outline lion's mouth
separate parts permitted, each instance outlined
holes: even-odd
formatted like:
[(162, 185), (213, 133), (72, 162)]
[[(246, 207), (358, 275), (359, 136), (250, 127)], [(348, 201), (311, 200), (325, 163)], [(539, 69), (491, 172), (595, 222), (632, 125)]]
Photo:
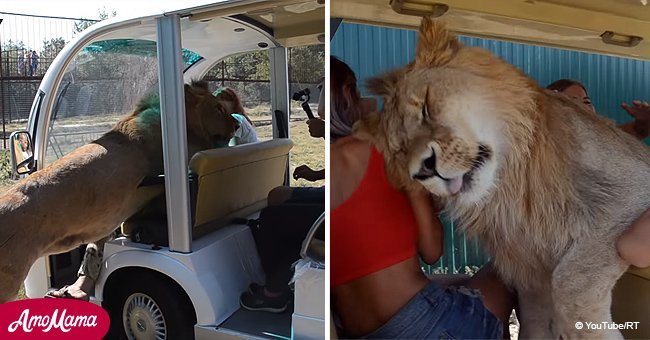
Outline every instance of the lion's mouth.
[(460, 176), (447, 178), (441, 175), (436, 169), (436, 157), (435, 150), (431, 148), (431, 156), (423, 161), (418, 172), (412, 176), (415, 180), (423, 181), (432, 177), (437, 177), (441, 179), (445, 182), (448, 192), (453, 195), (471, 189), (474, 178), (474, 176), (486, 162), (490, 158), (492, 153), (489, 147), (483, 144), (479, 144), (477, 156), (472, 160), (470, 170)]

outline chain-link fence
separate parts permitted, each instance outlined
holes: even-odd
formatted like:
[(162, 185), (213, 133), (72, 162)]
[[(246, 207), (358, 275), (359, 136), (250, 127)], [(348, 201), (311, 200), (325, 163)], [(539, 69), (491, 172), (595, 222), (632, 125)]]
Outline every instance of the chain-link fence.
[(0, 148), (7, 148), (7, 139), (12, 131), (25, 129), (31, 106), (43, 76), (56, 56), (61, 50), (79, 31), (97, 21), (89, 19), (40, 16), (15, 13), (0, 12), (0, 109), (2, 124)]
[[(97, 21), (77, 18), (46, 17), (0, 12), (0, 88), (0, 105), (2, 124), (0, 148), (7, 148), (6, 141), (12, 131), (25, 129), (31, 106), (43, 76), (56, 56), (75, 34)], [(231, 87), (238, 93), (249, 113), (270, 113), (270, 66), (267, 51), (257, 51), (229, 57), (214, 67), (205, 78), (213, 89), (224, 86)], [(290, 86), (291, 93), (308, 87), (312, 94), (310, 101), (314, 106), (317, 102), (319, 93), (317, 86), (324, 74), (324, 45), (290, 48), (288, 51)], [(81, 75), (76, 75), (76, 82), (84, 86), (70, 86), (69, 91), (84, 91), (89, 86), (95, 87), (123, 85), (128, 87), (128, 74), (121, 81), (101, 79), (106, 68), (101, 65), (93, 65), (93, 70)], [(88, 100), (68, 103), (64, 102), (58, 111), (60, 115), (86, 115), (89, 107), (106, 107), (101, 104), (102, 98), (93, 98), (91, 104)], [(120, 77), (117, 73), (111, 70), (112, 78)], [(112, 98), (104, 98), (106, 102), (112, 103)], [(125, 89), (126, 95), (135, 94)]]
[[(210, 70), (204, 79), (208, 81), (212, 90), (221, 87), (229, 87), (237, 92), (245, 107), (251, 108), (270, 105), (270, 90), (269, 73), (270, 67), (268, 55), (265, 51), (259, 51), (233, 56), (225, 59)], [(325, 56), (324, 45), (313, 45), (291, 48), (287, 50), (289, 67), (290, 94), (306, 88), (311, 92), (310, 103), (317, 104), (319, 91), (317, 87), (324, 75)]]

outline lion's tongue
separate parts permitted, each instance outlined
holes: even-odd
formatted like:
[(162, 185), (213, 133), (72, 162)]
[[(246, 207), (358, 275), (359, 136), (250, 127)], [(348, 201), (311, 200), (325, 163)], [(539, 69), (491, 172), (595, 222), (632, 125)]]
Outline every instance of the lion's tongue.
[(448, 180), (447, 185), (448, 189), (451, 194), (455, 194), (459, 192), (463, 184), (462, 176), (460, 176)]

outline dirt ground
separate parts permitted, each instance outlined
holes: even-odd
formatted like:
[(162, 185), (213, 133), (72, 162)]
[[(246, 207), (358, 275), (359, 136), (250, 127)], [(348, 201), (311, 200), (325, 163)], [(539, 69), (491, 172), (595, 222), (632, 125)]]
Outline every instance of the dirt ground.
[(10, 188), (15, 182), (16, 181), (7, 180), (9, 181), (0, 182), (0, 195), (2, 194)]

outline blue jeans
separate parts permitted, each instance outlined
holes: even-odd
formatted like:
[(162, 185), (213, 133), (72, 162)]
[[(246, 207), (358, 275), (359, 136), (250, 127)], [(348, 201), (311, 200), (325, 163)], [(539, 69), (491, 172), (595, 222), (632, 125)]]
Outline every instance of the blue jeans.
[(468, 288), (451, 286), (443, 288), (434, 283), (430, 283), (417, 294), (395, 315), (386, 323), (370, 334), (363, 337), (370, 339), (496, 339), (503, 337), (502, 324), (483, 304), (477, 292)]

